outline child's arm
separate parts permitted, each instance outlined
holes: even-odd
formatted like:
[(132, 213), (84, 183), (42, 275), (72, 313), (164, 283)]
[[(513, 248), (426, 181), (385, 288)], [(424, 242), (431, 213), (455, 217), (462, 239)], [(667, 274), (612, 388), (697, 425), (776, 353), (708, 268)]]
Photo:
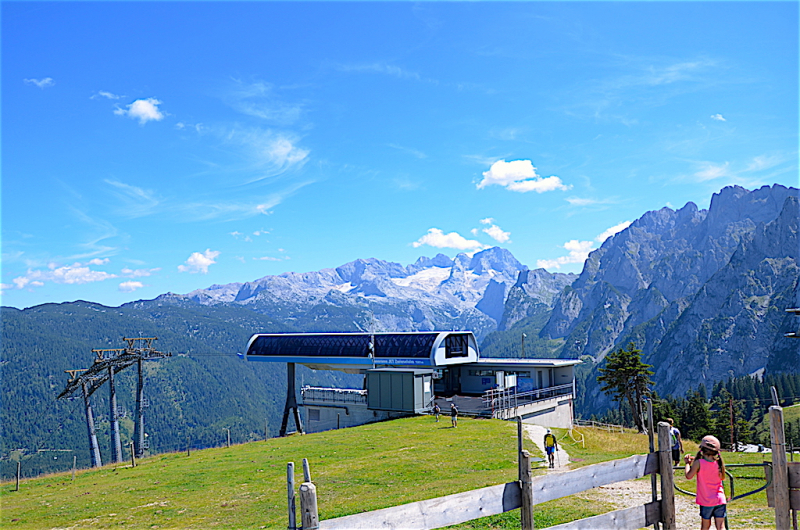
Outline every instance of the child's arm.
[(692, 456), (687, 454), (684, 458), (686, 464), (685, 471), (685, 479), (691, 479), (695, 477), (699, 469), (699, 462)]

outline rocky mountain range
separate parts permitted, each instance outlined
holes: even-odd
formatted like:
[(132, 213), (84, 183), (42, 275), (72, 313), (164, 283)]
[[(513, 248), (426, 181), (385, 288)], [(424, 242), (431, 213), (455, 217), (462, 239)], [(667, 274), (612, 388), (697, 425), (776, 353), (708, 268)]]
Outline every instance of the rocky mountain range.
[(308, 313), (310, 307), (331, 307), (348, 309), (354, 316), (353, 322), (357, 328), (377, 331), (455, 329), (471, 329), (479, 339), (509, 322), (504, 316), (507, 293), (522, 279), (529, 297), (550, 309), (561, 291), (578, 277), (574, 274), (550, 273), (543, 269), (530, 271), (507, 250), (495, 247), (471, 255), (460, 253), (452, 259), (442, 254), (432, 258), (424, 257), (407, 266), (372, 258), (356, 260), (336, 268), (306, 273), (286, 273), (275, 276), (267, 276), (251, 282), (216, 285), (183, 295), (167, 294), (155, 299), (162, 301), (184, 300), (204, 305), (240, 305), (263, 314), (281, 314), (290, 321)]
[[(549, 319), (540, 332), (541, 339), (564, 340), (559, 356), (585, 355), (597, 366), (609, 351), (633, 342), (643, 350), (643, 359), (654, 366), (657, 391), (678, 396), (701, 383), (709, 384), (728, 377), (772, 371), (800, 371), (800, 342), (783, 337), (783, 332), (797, 328), (786, 308), (799, 306), (798, 287), (800, 245), (798, 241), (798, 190), (777, 185), (752, 191), (739, 187), (727, 187), (713, 196), (708, 210), (700, 210), (693, 202), (676, 211), (668, 208), (649, 212), (590, 254), (578, 279), (558, 296)], [(608, 404), (588, 376), (586, 402), (602, 407)], [(506, 306), (507, 314), (518, 310)]]

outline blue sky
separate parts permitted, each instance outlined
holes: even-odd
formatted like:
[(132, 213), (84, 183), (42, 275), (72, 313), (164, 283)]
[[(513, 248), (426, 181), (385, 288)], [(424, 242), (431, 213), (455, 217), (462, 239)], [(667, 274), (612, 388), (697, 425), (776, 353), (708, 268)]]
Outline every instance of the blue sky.
[(712, 194), (725, 186), (798, 185), (798, 6), (797, 2), (447, 3), (191, 3), (71, 3), (3, 2), (2, 13), (2, 304), (18, 307), (82, 299), (111, 305), (286, 272), (313, 271), (371, 257), (407, 264), (441, 252), (450, 256), (496, 245), (509, 249), (523, 264), (556, 272), (579, 272), (587, 252), (650, 209), (682, 207), (688, 200), (707, 208)]

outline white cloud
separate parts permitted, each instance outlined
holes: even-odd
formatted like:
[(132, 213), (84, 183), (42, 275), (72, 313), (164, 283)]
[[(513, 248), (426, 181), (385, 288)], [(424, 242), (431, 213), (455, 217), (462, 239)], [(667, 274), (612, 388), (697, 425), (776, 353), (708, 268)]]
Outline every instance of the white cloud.
[(557, 258), (553, 260), (537, 260), (537, 266), (546, 269), (554, 268), (558, 269), (563, 265), (577, 263), (583, 263), (586, 259), (591, 251), (594, 250), (592, 241), (586, 241), (570, 240), (561, 247), (568, 251), (568, 255)]
[(725, 177), (730, 175), (728, 169), (729, 165), (728, 161), (723, 164), (714, 164), (710, 162), (704, 162), (701, 169), (693, 174), (698, 180), (703, 181), (713, 180), (719, 178)]
[[(505, 232), (498, 226), (494, 224), (494, 218), (486, 218), (479, 221), (480, 223), (486, 225), (491, 225), (487, 228), (482, 229), (483, 232), (499, 243), (505, 243), (510, 241), (510, 232)], [(477, 236), (477, 229), (473, 229), (472, 233)]]
[(94, 258), (88, 262), (88, 264), (95, 265), (103, 265), (108, 263), (110, 259), (106, 258), (101, 259), (99, 258)]
[(506, 232), (496, 225), (493, 225), (488, 228), (483, 229), (484, 234), (485, 233), (495, 240), (500, 243), (506, 243), (510, 241), (510, 232)]
[(274, 262), (282, 261), (285, 259), (289, 259), (287, 258), (283, 258), (267, 256), (262, 256), (264, 257), (256, 257), (252, 258), (255, 260), (268, 261), (276, 261)]
[(129, 268), (124, 268), (120, 271), (122, 276), (134, 278), (151, 276), (153, 272), (156, 272), (160, 270), (160, 268), (146, 269), (138, 269), (134, 270)]
[(596, 237), (595, 241), (602, 244), (605, 240), (619, 232), (625, 229), (633, 223), (630, 221), (625, 221), (607, 229)]
[(413, 247), (417, 248), (421, 246), (426, 245), (438, 248), (450, 248), (462, 250), (482, 249), (487, 247), (475, 240), (469, 240), (454, 231), (446, 235), (441, 229), (435, 228), (429, 228), (428, 233), (412, 244)]
[(493, 163), (488, 171), (483, 173), (483, 178), (477, 186), (478, 190), (490, 185), (500, 185), (511, 191), (522, 192), (536, 191), (538, 193), (557, 190), (569, 190), (571, 186), (564, 185), (559, 177), (553, 176), (542, 178), (536, 173), (536, 169), (530, 160), (516, 160), (508, 162), (500, 160)]
[(162, 102), (154, 98), (148, 98), (146, 99), (139, 99), (130, 104), (125, 108), (117, 107), (114, 112), (117, 115), (122, 115), (127, 116), (133, 119), (138, 119), (141, 126), (149, 121), (159, 121), (163, 119), (165, 115), (160, 111), (158, 107)]
[(83, 284), (107, 280), (118, 276), (102, 271), (93, 270), (87, 265), (99, 265), (107, 263), (108, 260), (93, 259), (87, 264), (76, 263), (60, 267), (55, 264), (50, 264), (48, 270), (36, 269), (29, 269), (25, 275), (13, 279), (12, 281), (18, 290), (27, 287), (41, 287), (47, 282), (63, 284)]
[(177, 269), (181, 272), (198, 273), (207, 274), (209, 266), (216, 263), (215, 258), (221, 253), (218, 251), (214, 251), (207, 249), (204, 253), (194, 252), (186, 261), (184, 265), (179, 265)]
[(54, 85), (55, 83), (53, 79), (48, 77), (41, 79), (24, 79), (24, 83), (35, 85), (41, 89)]
[(720, 113), (713, 115), (709, 116), (711, 117), (711, 119), (718, 121), (726, 121), (726, 120)]
[(126, 281), (121, 283), (120, 283), (118, 287), (119, 291), (124, 292), (132, 292), (145, 286), (141, 282), (137, 281)]
[(559, 269), (563, 265), (578, 263), (583, 263), (587, 258), (590, 252), (594, 250), (594, 242), (601, 244), (608, 238), (625, 229), (633, 223), (630, 221), (625, 221), (607, 229), (597, 236), (594, 241), (588, 241), (570, 240), (561, 247), (568, 251), (568, 254), (551, 260), (542, 259), (537, 261), (537, 267), (548, 269), (553, 268)]

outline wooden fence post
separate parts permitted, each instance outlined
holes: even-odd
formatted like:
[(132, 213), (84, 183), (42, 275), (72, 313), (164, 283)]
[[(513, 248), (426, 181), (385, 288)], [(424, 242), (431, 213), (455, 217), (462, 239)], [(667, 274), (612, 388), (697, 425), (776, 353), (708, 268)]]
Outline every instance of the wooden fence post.
[(73, 482), (75, 479), (76, 468), (77, 456), (75, 455), (74, 454), (73, 458), (72, 477)]
[(294, 486), (295, 486), (294, 479), (294, 462), (289, 462), (287, 465), (287, 489), (288, 511), (288, 530), (296, 530), (296, 502)]
[(20, 478), (21, 472), (21, 461), (18, 461), (17, 463), (16, 478), (16, 482), (15, 491), (19, 491)]
[(319, 521), (317, 501), (316, 488), (314, 484), (310, 482), (305, 482), (300, 486), (299, 491), (301, 510), (301, 522), (303, 530), (315, 530), (319, 529)]
[(132, 440), (130, 443), (131, 461), (131, 463), (132, 467), (136, 467), (134, 442)]
[(775, 518), (777, 530), (790, 530), (788, 470), (782, 408), (774, 405), (769, 407), (770, 419), (770, 428), (772, 451), (773, 483), (773, 488), (775, 503)]
[(658, 422), (658, 440), (659, 472), (661, 476), (661, 521), (665, 530), (677, 530), (675, 518), (674, 485), (674, 474), (672, 466), (670, 426), (667, 422)]
[(304, 481), (305, 482), (311, 482), (311, 477), (309, 464), (307, 458), (303, 458), (302, 465), (303, 465)]
[(533, 505), (533, 492), (532, 477), (530, 453), (523, 449), (520, 453), (520, 476), (521, 502), (521, 530), (534, 530)]

